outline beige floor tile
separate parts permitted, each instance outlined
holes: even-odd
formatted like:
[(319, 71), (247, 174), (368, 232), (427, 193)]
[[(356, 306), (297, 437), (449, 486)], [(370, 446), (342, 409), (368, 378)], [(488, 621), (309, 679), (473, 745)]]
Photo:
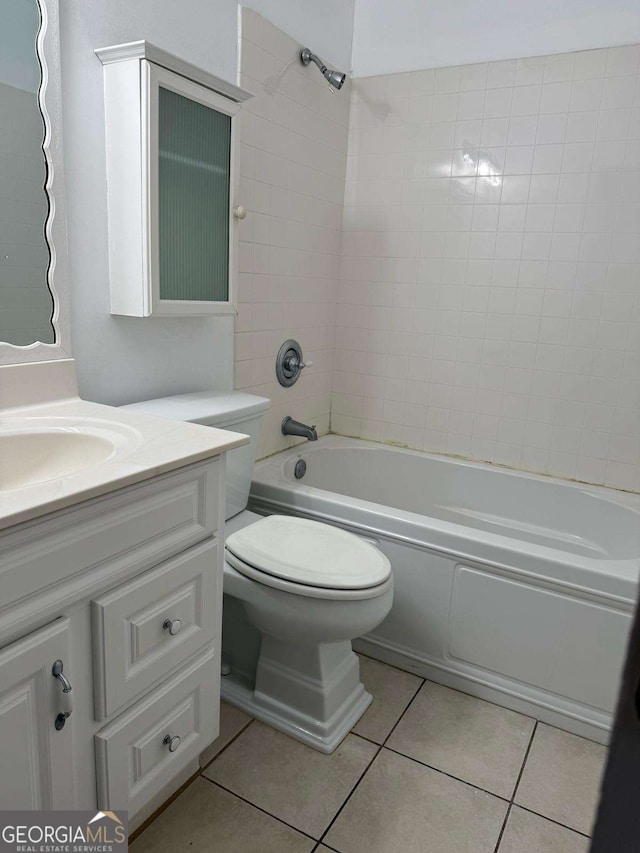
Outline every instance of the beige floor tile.
[(317, 838), (322, 834), (375, 754), (378, 747), (354, 735), (349, 735), (332, 755), (325, 755), (259, 722), (254, 722), (204, 771), (206, 776), (286, 822)]
[(511, 811), (499, 848), (498, 853), (588, 853), (589, 839), (537, 815), (532, 814), (514, 806)]
[(250, 722), (252, 718), (239, 709), (222, 701), (220, 704), (220, 730), (218, 738), (206, 749), (203, 752), (200, 757), (200, 766), (204, 767)]
[(427, 681), (388, 741), (387, 746), (472, 784), (508, 799), (512, 796), (535, 723), (532, 719), (484, 701)]
[(607, 753), (606, 747), (543, 724), (539, 723), (515, 798), (516, 803), (586, 834), (590, 834), (599, 798), (600, 781)]
[(371, 705), (353, 729), (354, 732), (370, 739), (377, 743), (382, 744), (422, 683), (422, 679), (418, 677), (364, 656), (360, 656), (361, 679), (367, 689), (374, 697)]
[(505, 802), (404, 757), (383, 749), (349, 800), (325, 839), (329, 846), (344, 853), (405, 853), (423, 851), (430, 853), (493, 853), (507, 809)]
[(254, 853), (309, 853), (314, 847), (315, 842), (203, 779), (198, 778), (129, 846), (132, 853), (158, 853), (163, 850), (175, 853)]

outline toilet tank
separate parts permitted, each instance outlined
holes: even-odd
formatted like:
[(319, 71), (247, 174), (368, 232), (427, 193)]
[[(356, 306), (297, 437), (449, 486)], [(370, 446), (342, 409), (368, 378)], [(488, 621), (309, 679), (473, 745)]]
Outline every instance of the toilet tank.
[(245, 509), (247, 505), (263, 414), (270, 405), (269, 399), (237, 391), (223, 392), (205, 391), (148, 400), (122, 407), (141, 413), (173, 420), (185, 421), (243, 433), (250, 436), (250, 443), (227, 452), (226, 483), (226, 519), (230, 518)]

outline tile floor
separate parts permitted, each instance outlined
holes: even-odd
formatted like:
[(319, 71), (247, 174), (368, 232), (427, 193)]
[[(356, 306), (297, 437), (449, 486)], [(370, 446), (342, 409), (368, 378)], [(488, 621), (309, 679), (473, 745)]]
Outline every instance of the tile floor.
[(326, 756), (223, 704), (221, 736), (209, 751), (204, 772), (165, 809), (130, 846), (133, 853), (155, 853), (159, 851), (218, 853), (421, 853), (587, 853), (606, 747), (537, 722), (533, 719), (425, 680), (362, 656), (362, 679), (375, 698), (370, 708), (332, 756)]

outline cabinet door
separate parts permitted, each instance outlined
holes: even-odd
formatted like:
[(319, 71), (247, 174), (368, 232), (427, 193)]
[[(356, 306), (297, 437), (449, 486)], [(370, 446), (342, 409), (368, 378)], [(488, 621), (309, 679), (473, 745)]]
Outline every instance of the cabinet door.
[(152, 312), (158, 314), (233, 313), (233, 295), (230, 290), (233, 279), (234, 233), (231, 199), (233, 194), (235, 137), (234, 120), (238, 105), (198, 84), (151, 63), (143, 62), (147, 95), (150, 259), (152, 290)]
[[(63, 729), (55, 729), (56, 716), (63, 710), (62, 684), (52, 675), (53, 663), (59, 659), (65, 664), (69, 661), (69, 620), (61, 619), (0, 651), (0, 768), (0, 810), (74, 809), (75, 804), (73, 772), (72, 737), (73, 716), (68, 717)], [(63, 672), (71, 679), (66, 665)]]

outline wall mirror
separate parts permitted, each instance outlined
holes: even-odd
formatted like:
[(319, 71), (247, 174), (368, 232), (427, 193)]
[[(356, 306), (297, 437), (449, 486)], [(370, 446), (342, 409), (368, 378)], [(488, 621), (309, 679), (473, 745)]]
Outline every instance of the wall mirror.
[(68, 271), (62, 154), (58, 0), (0, 0), (0, 194), (0, 363), (39, 361), (69, 357)]

